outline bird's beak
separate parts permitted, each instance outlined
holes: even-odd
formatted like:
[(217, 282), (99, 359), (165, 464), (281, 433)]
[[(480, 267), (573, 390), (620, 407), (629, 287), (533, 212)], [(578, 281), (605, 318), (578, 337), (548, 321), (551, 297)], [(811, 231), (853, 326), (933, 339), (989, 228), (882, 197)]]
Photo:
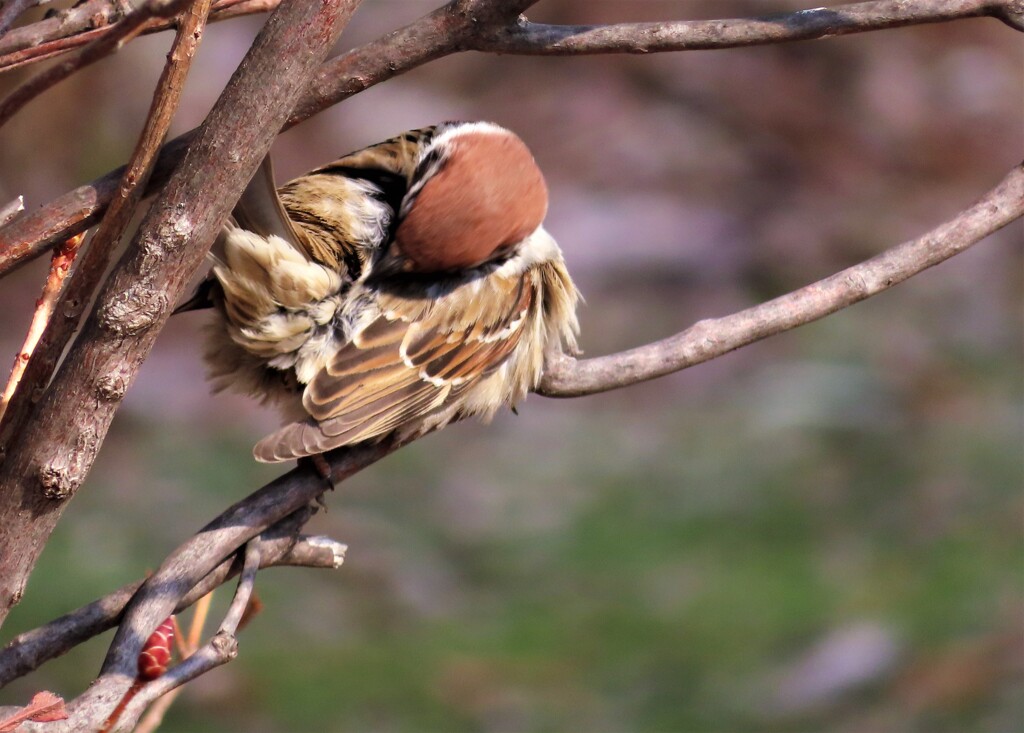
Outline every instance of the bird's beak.
[(392, 242), (378, 259), (373, 263), (370, 276), (374, 278), (383, 278), (412, 273), (415, 269), (414, 263), (403, 255), (397, 243)]

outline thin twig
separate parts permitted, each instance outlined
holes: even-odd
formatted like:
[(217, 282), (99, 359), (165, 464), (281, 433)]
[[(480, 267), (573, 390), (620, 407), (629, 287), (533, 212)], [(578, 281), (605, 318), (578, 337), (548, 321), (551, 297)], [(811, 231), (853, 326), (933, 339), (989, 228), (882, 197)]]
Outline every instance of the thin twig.
[(1000, 183), (975, 204), (919, 238), (903, 243), (873, 258), (805, 287), (749, 309), (725, 317), (700, 321), (681, 333), (651, 344), (609, 356), (580, 360), (563, 355), (548, 361), (537, 393), (551, 397), (575, 397), (616, 389), (669, 374), (712, 359), (754, 342), (814, 321), (879, 293), (957, 254), (1024, 215), (1024, 163), (1009, 172)]
[(31, 323), (23, 345), (15, 357), (14, 364), (6, 387), (0, 399), (0, 423), (3, 418), (12, 397), (18, 387), (29, 361), (44, 330), (52, 315), (67, 274), (75, 259), (84, 236), (84, 232), (71, 238), (55, 251), (51, 260), (48, 276), (41, 295), (37, 302)]
[[(260, 566), (260, 546), (258, 541), (250, 541), (245, 548), (243, 570), (233, 599), (217, 633), (205, 648), (199, 648), (199, 633), (194, 642), (190, 640), (190, 653), (177, 665), (138, 693), (135, 700), (127, 707), (123, 717), (132, 720), (133, 705), (144, 709), (150, 702), (156, 702), (134, 729), (134, 733), (150, 733), (159, 726), (167, 709), (181, 690), (185, 683), (233, 659), (237, 653), (237, 630), (252, 597), (256, 574)], [(203, 624), (194, 622), (191, 630), (201, 632)], [(199, 661), (191, 662), (194, 658)]]
[[(29, 417), (36, 401), (51, 378), (58, 361), (78, 325), (83, 308), (91, 301), (108, 267), (117, 242), (122, 238), (144, 193), (169, 126), (180, 101), (187, 75), (201, 39), (211, 0), (186, 0), (194, 5), (182, 15), (180, 25), (158, 83), (144, 126), (112, 202), (60, 298), (36, 352), (23, 368), (25, 372), (20, 392), (15, 395), (10, 411), (0, 423), (0, 445), (10, 436), (18, 434), (20, 427)], [(4, 408), (12, 397), (5, 394)]]
[(188, 655), (194, 653), (199, 645), (209, 612), (212, 599), (212, 592), (207, 594), (197, 602), (192, 620), (190, 626), (190, 631), (185, 643)]
[(1016, 0), (997, 2), (990, 0), (922, 0), (894, 3), (889, 0), (873, 0), (866, 2), (816, 8), (757, 18), (725, 19), (698, 21), (671, 21), (601, 25), (548, 25), (523, 21), (488, 35), (482, 34), (473, 46), (475, 50), (511, 54), (536, 55), (641, 54), (763, 45), (817, 39), (981, 16), (992, 16), (1008, 22), (1005, 17)]
[[(175, 628), (175, 640), (181, 661), (187, 659), (198, 651), (214, 592), (210, 591), (196, 603), (190, 624), (187, 639), (183, 634), (175, 615), (170, 616)], [(151, 733), (160, 726), (168, 710), (184, 688), (179, 686), (158, 699), (148, 708), (132, 733)], [(261, 541), (256, 539), (249, 542), (251, 544)]]
[[(0, 68), (8, 67), (7, 61), (17, 52), (26, 51), (30, 53), (51, 41), (62, 41), (82, 35), (86, 32), (98, 28), (108, 27), (123, 17), (126, 11), (131, 9), (130, 5), (120, 0), (85, 0), (70, 7), (62, 9), (41, 20), (12, 30), (0, 38)], [(43, 48), (42, 53), (47, 54), (50, 50)]]
[[(123, 17), (122, 9), (125, 3), (106, 0), (88, 0), (86, 2), (61, 12), (58, 16), (16, 29), (0, 40), (0, 73), (45, 60), (81, 47), (112, 32), (116, 22)], [(253, 14), (269, 12), (279, 4), (281, 0), (217, 0), (210, 9), (209, 23)], [(165, 31), (175, 25), (172, 18), (159, 18), (147, 23), (141, 31), (142, 35)]]
[(234, 597), (217, 632), (209, 642), (155, 680), (143, 686), (124, 709), (114, 730), (139, 730), (134, 724), (150, 704), (199, 676), (234, 659), (238, 653), (237, 630), (252, 596), (256, 575), (260, 565), (260, 551), (258, 542), (250, 541), (244, 549), (244, 565)]
[[(117, 51), (127, 42), (141, 33), (145, 26), (155, 18), (169, 18), (177, 15), (194, 0), (148, 0), (146, 3), (117, 23), (109, 32), (86, 47), (77, 55), (38, 74), (17, 88), (0, 102), (0, 127), (4, 124), (26, 104), (40, 94), (81, 69)], [(202, 18), (205, 24), (205, 11)], [(205, 2), (207, 9), (210, 2)]]

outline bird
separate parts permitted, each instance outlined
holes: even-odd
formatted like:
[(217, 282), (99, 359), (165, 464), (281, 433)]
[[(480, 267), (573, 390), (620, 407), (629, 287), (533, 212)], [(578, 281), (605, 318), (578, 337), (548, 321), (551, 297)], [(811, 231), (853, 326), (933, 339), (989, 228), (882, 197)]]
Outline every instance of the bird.
[(555, 239), (542, 227), (549, 203), (546, 182), (526, 144), (512, 131), (490, 122), (449, 122), (411, 131), (347, 155), (277, 188), (269, 155), (264, 159), (211, 249), (212, 270), (193, 298), (178, 311), (209, 304), (217, 315), (208, 326), (204, 356), (215, 391), (228, 389), (252, 395), (281, 409), (286, 424), (257, 443), (252, 453), (259, 462), (278, 462), (317, 456), (334, 449), (393, 436), (413, 437), (470, 415), (489, 420), (502, 407), (514, 408), (540, 380), (545, 356), (555, 352), (577, 354), (579, 296)]

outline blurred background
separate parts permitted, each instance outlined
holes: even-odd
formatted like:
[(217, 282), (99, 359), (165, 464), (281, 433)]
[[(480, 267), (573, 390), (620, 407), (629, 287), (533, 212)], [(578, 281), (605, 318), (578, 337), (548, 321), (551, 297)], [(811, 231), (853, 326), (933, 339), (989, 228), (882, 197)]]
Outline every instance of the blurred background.
[[(534, 397), (485, 428), (468, 422), (422, 440), (339, 486), (310, 528), (350, 544), (341, 570), (270, 569), (257, 580), (264, 610), (243, 633), (239, 659), (189, 686), (160, 730), (200, 731), (1015, 731), (1024, 729), (1022, 280), (1024, 228), (1018, 221), (977, 247), (874, 299), (821, 321), (671, 377), (610, 394), (563, 402)], [(973, 20), (769, 47), (628, 57), (535, 58), (463, 54), (442, 59), (366, 92), (282, 135), (273, 152), (281, 181), (364, 145), (444, 119), (490, 119), (516, 130), (534, 151), (552, 189), (549, 223), (584, 294), (582, 347), (591, 356), (628, 348), (774, 297), (917, 236), (970, 204), (1021, 160), (1024, 140), (1024, 45), (1011, 29), (992, 19)], [(209, 394), (200, 357), (202, 313), (172, 318), (118, 414), (90, 480), (67, 511), (2, 638), (6, 640), (140, 576), (210, 518), (286, 468), (254, 464), (249, 449), (278, 419), (242, 397)], [(127, 160), (171, 38), (145, 37), (51, 91), (0, 131), (0, 202), (24, 193), (29, 210)], [(784, 1), (542, 0), (529, 12), (532, 20), (566, 23), (729, 17), (793, 10), (810, 4)], [(172, 134), (199, 124), (261, 24), (253, 17), (209, 27)], [(39, 688), (75, 697), (98, 671), (109, 633), (0, 692), (0, 704), (24, 703)], [(0, 357), (4, 371), (19, 348), (47, 267), (40, 260), (0, 282)], [(363, 43), (432, 9), (440, 0), (366, 1), (338, 50)], [(27, 76), (16, 72), (0, 80), (4, 92)], [(231, 589), (217, 593), (213, 627)]]

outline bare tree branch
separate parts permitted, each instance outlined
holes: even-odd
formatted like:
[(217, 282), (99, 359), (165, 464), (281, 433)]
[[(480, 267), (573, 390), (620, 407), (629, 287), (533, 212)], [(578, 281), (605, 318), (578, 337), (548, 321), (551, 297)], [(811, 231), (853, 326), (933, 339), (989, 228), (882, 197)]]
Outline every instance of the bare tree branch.
[(739, 47), (809, 40), (973, 17), (991, 16), (1013, 25), (1010, 19), (1022, 9), (1018, 0), (917, 0), (913, 2), (894, 2), (890, 0), (874, 0), (829, 8), (823, 7), (758, 18), (697, 21), (676, 21), (579, 26), (537, 24), (525, 21), (502, 28), (474, 44), (475, 50), (514, 54), (541, 55), (569, 55), (621, 53), (642, 54), (661, 52)]
[(27, 103), (42, 93), (83, 68), (117, 51), (127, 42), (141, 33), (146, 24), (154, 18), (166, 18), (178, 15), (192, 0), (149, 0), (145, 4), (116, 24), (110, 33), (104, 35), (85, 48), (76, 56), (41, 72), (17, 88), (0, 102), (0, 126), (2, 126)]
[(295, 0), (281, 5), (269, 19), (164, 188), (149, 209), (126, 254), (115, 267), (75, 343), (43, 398), (34, 418), (8, 447), (0, 482), (0, 622), (21, 596), (26, 580), (61, 513), (88, 473), (115, 411), (187, 283), (198, 267), (236, 200), (261, 161), (313, 71), (317, 68), (358, 5), (360, 0)]
[[(116, 25), (132, 7), (127, 0), (88, 0), (39, 22), (16, 29), (0, 39), (0, 73), (54, 57), (85, 45), (115, 31)], [(281, 0), (217, 0), (210, 10), (209, 23), (250, 14), (269, 12), (277, 6)], [(174, 26), (174, 18), (154, 18), (142, 28), (141, 35), (161, 32)]]
[[(142, 585), (141, 580), (122, 587), (110, 594), (37, 628), (23, 633), (12, 639), (0, 653), (0, 687), (33, 671), (46, 662), (63, 654), (87, 640), (117, 625), (127, 604)], [(340, 567), (347, 549), (345, 545), (326, 537), (297, 535), (312, 512), (302, 508), (259, 535), (262, 568), (285, 566), (334, 569)], [(173, 612), (180, 612), (237, 574), (241, 565), (237, 554), (229, 556), (218, 565), (183, 597)]]
[(113, 24), (122, 18), (130, 6), (116, 0), (86, 0), (74, 6), (59, 10), (50, 17), (12, 30), (0, 38), (0, 60), (15, 52), (36, 47), (47, 42), (82, 34), (87, 31)]
[(0, 423), (0, 445), (6, 444), (9, 436), (16, 435), (30, 414), (36, 400), (50, 380), (56, 366), (80, 320), (83, 309), (91, 301), (109, 265), (112, 254), (135, 214), (155, 165), (156, 159), (179, 103), (187, 75), (203, 34), (211, 0), (187, 0), (193, 5), (183, 16), (159, 81), (143, 129), (112, 202), (63, 291), (36, 350), (27, 366), (21, 387)]
[(142, 687), (122, 712), (114, 731), (131, 731), (147, 707), (160, 697), (203, 674), (234, 659), (238, 654), (237, 630), (252, 596), (256, 575), (261, 563), (259, 541), (252, 540), (246, 545), (244, 553), (244, 565), (234, 597), (217, 632), (209, 642), (187, 658), (156, 679)]
[[(152, 632), (186, 596), (194, 596), (193, 587), (213, 569), (235, 553), (265, 528), (273, 526), (284, 517), (304, 509), (325, 490), (325, 482), (316, 472), (306, 469), (295, 469), (273, 481), (228, 509), (172, 553), (134, 595), (121, 621), (99, 678), (84, 693), (67, 705), (70, 716), (65, 727), (53, 726), (45, 733), (61, 733), (89, 729), (90, 724), (105, 721), (134, 682), (137, 659), (145, 641)], [(393, 439), (370, 445), (361, 445), (340, 449), (326, 456), (331, 469), (331, 480), (338, 483), (416, 438), (412, 436), (401, 440)], [(326, 542), (330, 554), (336, 559), (339, 546)]]
[(625, 352), (598, 358), (579, 360), (563, 355), (547, 361), (538, 393), (550, 397), (574, 397), (608, 391), (669, 374), (712, 359), (759, 340), (814, 321), (883, 291), (955, 255), (1024, 215), (1024, 163), (1011, 170), (1005, 178), (975, 204), (919, 238), (901, 244), (871, 259), (786, 295), (729, 316), (701, 321), (675, 336)]
[[(286, 126), (291, 126), (363, 90), (444, 55), (467, 50), (515, 53), (501, 49), (506, 32), (514, 39), (518, 31), (514, 16), (533, 3), (520, 0), (514, 6), (491, 0), (453, 0), (449, 4), (411, 24), (325, 63), (317, 72), (306, 94), (298, 103)], [(68, 193), (0, 230), (0, 277), (44, 252), (55, 244), (93, 225), (109, 200), (121, 172), (117, 170)], [(901, 17), (914, 16), (900, 25), (934, 22), (929, 13), (940, 13), (943, 21), (986, 14), (1009, 23), (1008, 18), (1021, 16), (1024, 0), (911, 0), (902, 2), (882, 1), (837, 6), (836, 13), (857, 18), (857, 29), (865, 31), (894, 27), (891, 18), (898, 10)], [(752, 24), (762, 29), (762, 36), (748, 35), (743, 45), (777, 43), (778, 29), (799, 23), (803, 11), (774, 17), (770, 25), (761, 20), (729, 21), (736, 24)], [(151, 184), (161, 186), (188, 144), (192, 131), (165, 145)], [(716, 21), (696, 23), (688, 41), (680, 36), (680, 44), (707, 42)], [(645, 43), (643, 32), (636, 32), (632, 43), (637, 49)], [(737, 37), (743, 35), (741, 25), (732, 25), (730, 33)], [(829, 38), (836, 34), (821, 30), (819, 38)], [(535, 45), (528, 44), (532, 50), (522, 52), (539, 53)], [(857, 13), (865, 5), (871, 12)], [(684, 48), (701, 48), (705, 46), (691, 45)]]

